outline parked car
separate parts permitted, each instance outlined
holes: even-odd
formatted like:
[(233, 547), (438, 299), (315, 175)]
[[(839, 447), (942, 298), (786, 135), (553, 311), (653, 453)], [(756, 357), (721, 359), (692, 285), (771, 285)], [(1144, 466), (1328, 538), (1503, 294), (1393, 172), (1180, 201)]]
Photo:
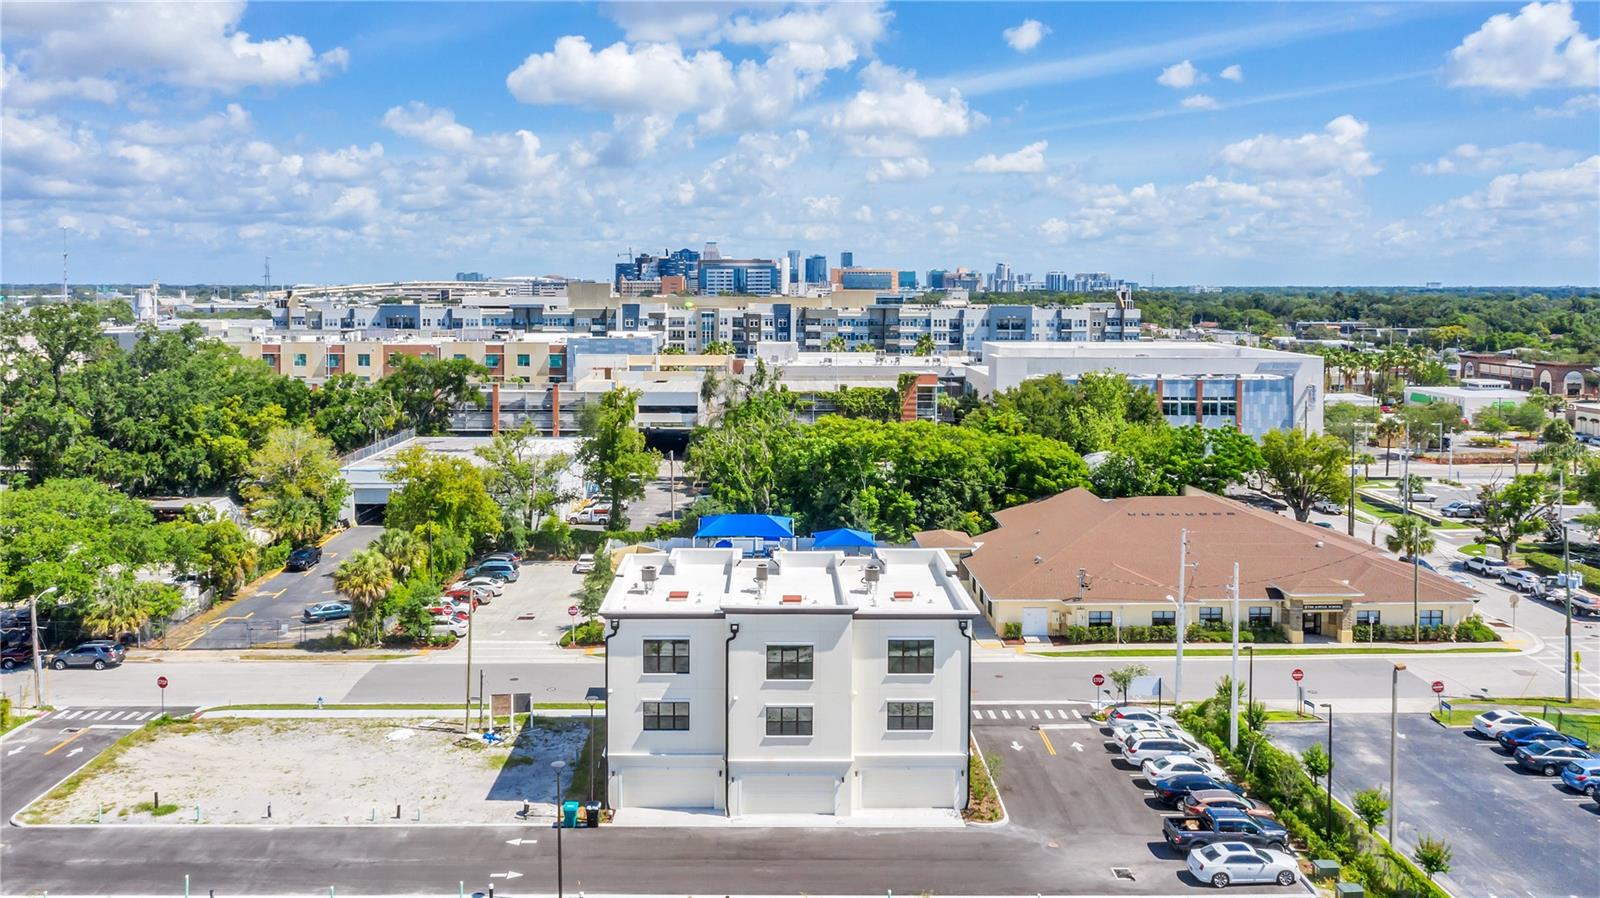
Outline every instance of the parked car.
[(1472, 728), (1483, 736), (1495, 739), (1502, 731), (1529, 726), (1550, 726), (1546, 721), (1506, 709), (1493, 709), (1474, 717)]
[(1293, 856), (1281, 851), (1254, 847), (1246, 843), (1229, 841), (1210, 845), (1189, 853), (1187, 863), (1190, 873), (1198, 880), (1222, 889), (1233, 883), (1276, 883), (1283, 886), (1293, 886), (1298, 880), (1298, 865)]
[(11, 670), (16, 667), (32, 664), (33, 654), (31, 644), (24, 642), (14, 643), (0, 648), (0, 669)]
[(491, 576), (507, 582), (517, 582), (519, 575), (518, 571), (510, 562), (502, 560), (490, 560), (466, 571), (464, 575), (469, 579), (485, 576)]
[(57, 670), (64, 670), (70, 667), (91, 667), (96, 670), (119, 666), (125, 658), (125, 650), (120, 646), (110, 642), (99, 641), (82, 644), (74, 648), (56, 653), (49, 666)]
[(611, 508), (609, 504), (597, 504), (580, 510), (568, 516), (568, 524), (609, 524), (611, 515)]
[(575, 564), (574, 569), (574, 573), (588, 573), (593, 571), (595, 567), (595, 555), (591, 553), (584, 553), (579, 556)]
[(1571, 760), (1561, 771), (1562, 783), (1571, 790), (1585, 794), (1592, 799), (1600, 798), (1600, 759)]
[(1227, 780), (1227, 775), (1219, 767), (1203, 759), (1185, 755), (1170, 755), (1165, 757), (1143, 761), (1141, 768), (1146, 780), (1151, 783), (1180, 774), (1197, 774), (1211, 777), (1218, 780)]
[(1468, 558), (1463, 567), (1469, 572), (1483, 576), (1497, 577), (1508, 568), (1506, 563), (1502, 560), (1478, 556)]
[(1163, 837), (1175, 850), (1186, 851), (1216, 842), (1243, 842), (1256, 846), (1273, 847), (1286, 851), (1289, 836), (1286, 827), (1274, 820), (1252, 816), (1232, 809), (1212, 809), (1197, 817), (1185, 816), (1166, 817), (1163, 822)]
[(1545, 726), (1526, 726), (1500, 732), (1496, 737), (1496, 741), (1509, 753), (1518, 748), (1537, 742), (1544, 742), (1548, 741), (1566, 743), (1578, 748), (1587, 750), (1590, 746), (1587, 742), (1577, 737), (1567, 735), (1554, 728)]
[(1107, 725), (1115, 729), (1120, 722), (1144, 722), (1166, 724), (1176, 724), (1175, 720), (1169, 715), (1158, 712), (1152, 709), (1132, 705), (1127, 706), (1115, 706), (1109, 710), (1106, 720)]
[(1592, 759), (1593, 755), (1564, 741), (1535, 742), (1517, 749), (1513, 756), (1519, 765), (1526, 769), (1539, 772), (1546, 776), (1554, 776), (1569, 763)]
[(1192, 740), (1176, 734), (1156, 736), (1144, 736), (1136, 734), (1129, 736), (1122, 746), (1123, 759), (1135, 767), (1141, 767), (1144, 761), (1176, 754), (1196, 756), (1211, 760), (1210, 751)]
[(435, 620), (433, 629), (445, 631), (450, 633), (458, 638), (466, 638), (468, 630), (468, 623), (464, 620), (455, 619), (444, 621)]
[(465, 615), (476, 608), (480, 603), (475, 603), (469, 598), (447, 598), (440, 602), (432, 604), (427, 608), (428, 612), (436, 616), (441, 615)]
[(1135, 732), (1182, 731), (1181, 727), (1173, 718), (1164, 715), (1148, 717), (1125, 717), (1108, 721), (1113, 736), (1120, 741), (1125, 740), (1126, 736)]
[(469, 592), (476, 591), (486, 596), (499, 596), (503, 594), (505, 581), (501, 578), (488, 576), (465, 578), (453, 583), (446, 592), (450, 594), (464, 595)]
[(1438, 496), (1421, 490), (1408, 493), (1403, 490), (1399, 492), (1402, 500), (1408, 500), (1413, 504), (1420, 504), (1433, 503), (1438, 500)]
[(302, 614), (302, 620), (309, 623), (349, 618), (352, 612), (352, 607), (348, 602), (334, 601), (314, 604), (306, 607)]
[(292, 571), (306, 571), (315, 567), (322, 560), (322, 549), (317, 546), (302, 546), (291, 551), (285, 563), (285, 570)]
[(1521, 592), (1543, 593), (1544, 586), (1540, 575), (1525, 569), (1512, 569), (1508, 568), (1500, 573), (1500, 583)]
[(1324, 514), (1337, 515), (1345, 513), (1347, 509), (1343, 506), (1325, 498), (1322, 498), (1315, 501), (1312, 506), (1313, 510)]
[(491, 561), (504, 561), (509, 563), (512, 567), (520, 569), (520, 556), (513, 552), (495, 552), (486, 555), (479, 559), (479, 564)]
[(1482, 507), (1479, 503), (1467, 501), (1453, 501), (1441, 507), (1438, 511), (1441, 516), (1449, 518), (1476, 518), (1482, 516)]
[(1202, 790), (1223, 790), (1242, 795), (1243, 790), (1240, 786), (1202, 774), (1184, 773), (1153, 781), (1150, 784), (1157, 799), (1170, 806), (1177, 807), (1192, 792)]
[(1252, 816), (1265, 817), (1275, 817), (1273, 811), (1265, 805), (1225, 789), (1216, 790), (1192, 790), (1180, 803), (1180, 807), (1187, 816), (1200, 816), (1208, 808), (1231, 809), (1241, 811)]

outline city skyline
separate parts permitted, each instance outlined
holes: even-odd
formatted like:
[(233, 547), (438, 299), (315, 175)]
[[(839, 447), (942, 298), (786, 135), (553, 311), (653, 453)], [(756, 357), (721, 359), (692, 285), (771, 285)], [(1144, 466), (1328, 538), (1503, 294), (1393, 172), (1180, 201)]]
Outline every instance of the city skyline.
[(854, 253), (856, 265), (926, 271), (933, 268), (1101, 271), (1156, 284), (1595, 284), (1600, 250), (1600, 19), (1594, 5), (1183, 5), (1162, 10), (1089, 4), (732, 6), (728, 5), (241, 5), (5, 5), (2, 263), (9, 283), (59, 280), (64, 228), (73, 282), (256, 282), (269, 255), (277, 283), (446, 278), (458, 270), (608, 279), (619, 255), (717, 242), (733, 257)]

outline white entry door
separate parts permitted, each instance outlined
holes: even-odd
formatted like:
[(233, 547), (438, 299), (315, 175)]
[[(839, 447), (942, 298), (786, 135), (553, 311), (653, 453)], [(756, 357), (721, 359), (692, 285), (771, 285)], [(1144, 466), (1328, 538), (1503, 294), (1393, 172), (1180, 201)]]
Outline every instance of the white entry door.
[(1048, 628), (1049, 610), (1042, 608), (1028, 608), (1023, 610), (1022, 617), (1022, 636), (1029, 636), (1048, 637)]

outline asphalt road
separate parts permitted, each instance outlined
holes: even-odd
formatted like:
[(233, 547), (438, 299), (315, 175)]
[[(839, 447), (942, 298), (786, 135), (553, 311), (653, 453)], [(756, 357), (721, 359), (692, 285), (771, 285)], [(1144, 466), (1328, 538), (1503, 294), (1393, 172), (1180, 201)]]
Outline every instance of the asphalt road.
[[(0, 781), (5, 784), (0, 793), (0, 816), (8, 820), (36, 797), (64, 779), (130, 731), (160, 714), (159, 706), (104, 708), (68, 708), (52, 712), (0, 740)], [(195, 709), (171, 707), (166, 712), (173, 715), (188, 715)]]
[(342, 559), (365, 547), (383, 532), (380, 526), (357, 526), (337, 534), (323, 545), (322, 562), (309, 571), (295, 572), (285, 570), (259, 586), (253, 594), (235, 601), (201, 633), (179, 648), (190, 649), (216, 649), (243, 648), (261, 644), (300, 640), (303, 634), (314, 637), (339, 630), (344, 624), (331, 622), (301, 628), (301, 614), (307, 605), (338, 599), (332, 587), (332, 573)]
[[(1439, 878), (1455, 895), (1493, 898), (1600, 895), (1600, 873), (1592, 862), (1600, 836), (1600, 807), (1590, 800), (1568, 793), (1557, 780), (1524, 771), (1492, 742), (1458, 729), (1442, 728), (1425, 715), (1404, 714), (1399, 721), (1398, 819), (1399, 841), (1409, 855), (1420, 834), (1444, 838), (1453, 848), (1452, 870)], [(1338, 716), (1336, 707), (1333, 744), (1335, 797), (1348, 805), (1355, 790), (1388, 786), (1389, 721), (1386, 716), (1362, 715)], [(1326, 727), (1316, 724), (1281, 724), (1268, 728), (1272, 740), (1297, 752), (1317, 741), (1326, 744)]]

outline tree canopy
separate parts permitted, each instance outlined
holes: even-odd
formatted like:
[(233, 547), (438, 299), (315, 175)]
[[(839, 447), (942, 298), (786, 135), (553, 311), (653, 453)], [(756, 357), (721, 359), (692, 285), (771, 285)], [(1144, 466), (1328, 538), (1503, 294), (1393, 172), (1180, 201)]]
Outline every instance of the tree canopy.
[(1003, 433), (1031, 433), (1062, 442), (1081, 454), (1110, 450), (1130, 427), (1164, 424), (1158, 399), (1148, 390), (1132, 385), (1125, 376), (1108, 373), (1088, 373), (1073, 383), (1056, 374), (1025, 381), (1014, 388), (996, 393), (992, 400), (969, 412), (963, 420), (963, 425)]
[(601, 395), (598, 401), (585, 407), (581, 417), (582, 440), (576, 458), (588, 480), (597, 486), (601, 495), (610, 502), (611, 528), (618, 529), (627, 522), (623, 502), (644, 495), (644, 478), (654, 478), (659, 467), (660, 454), (646, 448), (644, 436), (635, 425), (639, 392), (615, 387)]

